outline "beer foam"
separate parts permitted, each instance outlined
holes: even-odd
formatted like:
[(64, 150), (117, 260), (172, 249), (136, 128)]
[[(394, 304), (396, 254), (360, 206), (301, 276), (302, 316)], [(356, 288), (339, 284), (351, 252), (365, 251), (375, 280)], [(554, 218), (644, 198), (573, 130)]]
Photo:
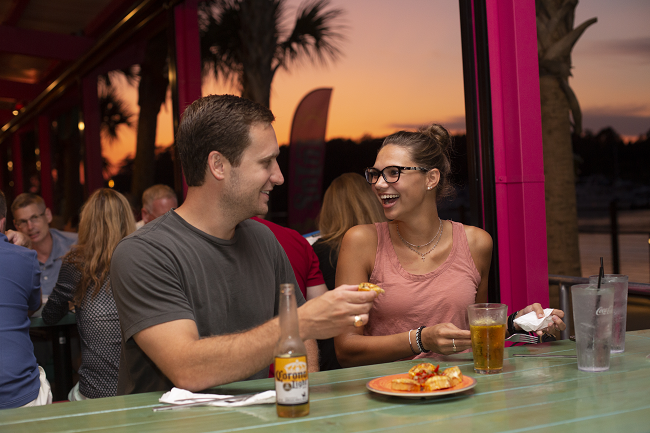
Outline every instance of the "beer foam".
[(502, 325), (503, 323), (497, 321), (492, 318), (486, 317), (481, 317), (483, 318), (478, 318), (473, 321), (471, 325), (474, 326), (491, 326)]

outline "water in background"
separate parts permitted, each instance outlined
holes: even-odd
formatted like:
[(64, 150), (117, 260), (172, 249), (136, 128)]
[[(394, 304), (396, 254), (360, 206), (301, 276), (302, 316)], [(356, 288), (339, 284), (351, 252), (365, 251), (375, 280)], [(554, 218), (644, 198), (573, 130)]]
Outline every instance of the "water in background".
[[(619, 232), (619, 247), (620, 273), (629, 275), (629, 282), (650, 283), (650, 209), (642, 209), (638, 210), (621, 210), (618, 214)], [(609, 216), (602, 215), (579, 218), (580, 236), (580, 248), (582, 276), (587, 277), (598, 273), (599, 263), (599, 257), (604, 257), (605, 273), (611, 273), (613, 268), (612, 261), (612, 253)]]

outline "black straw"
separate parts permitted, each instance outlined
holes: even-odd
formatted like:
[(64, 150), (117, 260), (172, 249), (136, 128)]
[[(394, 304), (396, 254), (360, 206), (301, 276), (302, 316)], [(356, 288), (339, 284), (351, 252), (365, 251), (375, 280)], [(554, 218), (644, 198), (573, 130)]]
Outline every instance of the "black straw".
[(604, 277), (604, 270), (603, 261), (603, 257), (600, 257), (600, 266), (599, 273), (598, 277), (597, 288), (601, 289), (601, 282)]
[[(597, 284), (597, 288), (600, 289), (601, 287), (601, 282), (604, 277), (604, 272), (603, 257), (600, 257), (600, 266)], [(601, 301), (601, 296), (597, 294), (596, 301), (596, 312), (599, 310)], [(590, 340), (588, 344), (589, 349), (594, 347), (594, 340)], [(596, 320), (597, 316), (594, 316), (594, 321), (593, 325), (595, 329), (596, 327)], [(600, 290), (597, 292), (600, 293)]]

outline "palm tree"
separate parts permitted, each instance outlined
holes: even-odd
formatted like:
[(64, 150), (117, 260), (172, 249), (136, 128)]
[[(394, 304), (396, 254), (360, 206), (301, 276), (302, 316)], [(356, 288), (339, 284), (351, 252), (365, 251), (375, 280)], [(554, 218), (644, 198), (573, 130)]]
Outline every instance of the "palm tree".
[[(340, 53), (336, 43), (343, 38), (334, 22), (343, 12), (337, 9), (327, 9), (330, 0), (311, 0), (301, 6), (293, 29), (283, 40), (279, 38), (285, 33), (282, 24), (285, 0), (209, 0), (201, 5), (201, 47), (204, 72), (214, 71), (216, 76), (238, 81), (243, 96), (269, 107), (271, 82), (276, 71), (281, 67), (287, 68), (293, 62), (306, 57), (313, 61), (325, 62), (329, 59), (335, 60)], [(140, 66), (138, 91), (140, 108), (131, 192), (138, 202), (143, 191), (154, 183), (155, 138), (158, 111), (165, 100), (168, 85), (167, 64), (168, 55), (166, 33), (162, 32), (148, 41), (143, 62)], [(132, 75), (125, 74), (132, 85), (135, 81)]]
[(140, 66), (140, 80), (138, 88), (138, 103), (140, 107), (137, 132), (136, 151), (133, 167), (133, 175), (131, 187), (131, 194), (139, 204), (144, 190), (154, 184), (155, 141), (156, 135), (158, 114), (166, 99), (167, 89), (169, 84), (168, 71), (168, 49), (167, 34), (163, 31), (153, 37), (147, 42), (144, 58)]
[[(125, 102), (117, 95), (114, 88), (109, 86), (104, 86), (100, 92), (99, 101), (101, 117), (100, 126), (100, 134), (111, 145), (118, 137), (118, 130), (124, 126), (131, 127), (133, 115), (126, 106)], [(102, 171), (105, 175), (108, 173), (111, 165), (107, 159), (102, 156)]]
[[(112, 71), (98, 76), (99, 87), (100, 125), (100, 134), (109, 144), (113, 144), (118, 137), (118, 130), (124, 126), (129, 127), (133, 126), (133, 115), (128, 108), (126, 103), (120, 97), (116, 92), (113, 81), (119, 77), (124, 77), (129, 85), (133, 86), (137, 85), (138, 77), (137, 71), (132, 67)], [(106, 175), (111, 167), (110, 163), (106, 158), (102, 157), (102, 170)]]
[[(117, 96), (113, 90), (113, 83), (117, 77), (124, 77), (129, 85), (138, 87), (138, 103), (140, 110), (137, 121), (136, 154), (133, 163), (131, 193), (138, 204), (145, 189), (154, 184), (155, 141), (157, 126), (157, 118), (160, 108), (165, 101), (169, 82), (168, 75), (168, 45), (166, 32), (162, 31), (150, 38), (147, 42), (143, 59), (139, 68), (133, 67), (111, 71), (109, 73), (100, 75), (99, 79), (105, 89), (100, 101), (102, 109), (102, 134), (111, 141), (116, 138), (116, 128), (122, 124), (131, 125), (132, 114), (127, 111), (125, 105)], [(117, 120), (121, 121), (115, 124)]]
[(292, 31), (287, 32), (282, 24), (284, 20), (286, 4), (286, 0), (208, 0), (203, 5), (201, 12), (201, 49), (204, 72), (213, 71), (217, 77), (236, 82), (240, 89), (242, 96), (269, 107), (271, 86), (275, 74), (279, 68), (287, 68), (297, 61), (306, 58), (314, 62), (325, 63), (329, 60), (336, 60), (340, 55), (338, 44), (343, 38), (340, 32), (342, 27), (335, 22), (343, 14), (342, 10), (329, 8), (329, 0), (310, 0), (300, 5)]
[(106, 87), (100, 93), (99, 101), (101, 117), (101, 121), (100, 126), (101, 134), (109, 143), (113, 143), (117, 139), (119, 128), (123, 126), (131, 127), (133, 114), (129, 111), (124, 102), (116, 93), (113, 87)]
[[(549, 273), (554, 274), (580, 276), (581, 272), (579, 251), (574, 161), (570, 133), (580, 134), (582, 118), (577, 98), (568, 83), (568, 78), (571, 74), (571, 50), (586, 28), (598, 20), (593, 18), (574, 28), (575, 9), (579, 0), (536, 0), (536, 5), (542, 127), (544, 162)], [(571, 124), (570, 113), (573, 120)]]

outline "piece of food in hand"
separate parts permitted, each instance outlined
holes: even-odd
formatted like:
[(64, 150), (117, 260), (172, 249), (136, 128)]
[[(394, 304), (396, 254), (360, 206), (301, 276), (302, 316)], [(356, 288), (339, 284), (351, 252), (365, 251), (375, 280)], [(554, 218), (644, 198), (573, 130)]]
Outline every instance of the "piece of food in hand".
[(386, 292), (383, 289), (376, 285), (368, 282), (363, 282), (365, 283), (360, 283), (358, 287), (358, 291), (374, 291), (378, 294), (382, 294)]
[(443, 371), (442, 375), (447, 377), (449, 380), (451, 388), (452, 387), (457, 385), (463, 382), (463, 376), (458, 366), (454, 366), (446, 369)]
[(422, 363), (413, 367), (409, 370), (409, 374), (411, 378), (417, 381), (422, 384), (429, 378), (437, 374), (439, 367), (439, 365), (434, 366), (433, 364), (429, 363)]
[(393, 379), (391, 382), (391, 386), (392, 390), (400, 391), (419, 392), (421, 387), (419, 383), (415, 380), (406, 378), (400, 378), (398, 379)]
[(424, 391), (429, 392), (438, 390), (443, 389), (450, 388), (451, 386), (448, 376), (440, 375), (442, 376), (432, 376), (425, 381), (424, 386)]

